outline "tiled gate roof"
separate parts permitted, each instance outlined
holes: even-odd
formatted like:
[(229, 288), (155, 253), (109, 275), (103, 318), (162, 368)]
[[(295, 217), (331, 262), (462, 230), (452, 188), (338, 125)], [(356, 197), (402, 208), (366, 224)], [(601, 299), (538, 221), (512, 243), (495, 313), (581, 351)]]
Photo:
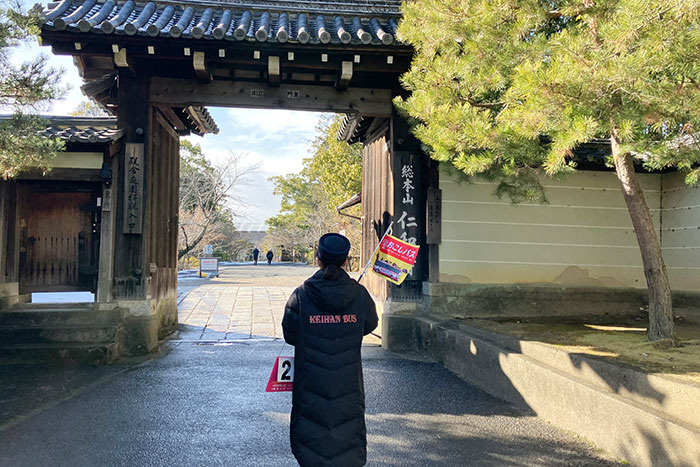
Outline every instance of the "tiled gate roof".
[(123, 1), (109, 0), (63, 0), (59, 3), (49, 4), (49, 10), (45, 13), (44, 30), (67, 30), (75, 32), (153, 37), (265, 42), (315, 44), (399, 45), (394, 37), (400, 15), (400, 0), (336, 0), (314, 1), (290, 0), (230, 0), (225, 2), (191, 1), (177, 2), (165, 1), (137, 3), (132, 0)]

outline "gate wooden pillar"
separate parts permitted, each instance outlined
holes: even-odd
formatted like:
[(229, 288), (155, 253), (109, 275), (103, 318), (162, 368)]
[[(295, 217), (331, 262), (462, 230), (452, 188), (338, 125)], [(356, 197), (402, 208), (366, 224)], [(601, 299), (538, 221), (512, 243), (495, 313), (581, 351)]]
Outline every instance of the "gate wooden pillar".
[(125, 131), (124, 148), (118, 156), (120, 169), (115, 179), (116, 195), (114, 201), (117, 208), (115, 215), (114, 268), (114, 296), (118, 299), (145, 299), (147, 291), (146, 282), (147, 271), (145, 240), (147, 235), (146, 210), (147, 185), (145, 178), (149, 165), (146, 140), (149, 129), (149, 97), (150, 73), (142, 64), (136, 68), (119, 70), (117, 83), (118, 101), (118, 127)]
[(412, 135), (408, 124), (395, 110), (389, 119), (376, 118), (352, 138), (361, 138), (364, 144), (363, 155), (362, 229), (363, 233), (362, 256), (363, 263), (369, 260), (381, 237), (391, 221), (393, 221), (392, 235), (421, 246), (418, 257), (412, 272), (401, 286), (396, 286), (370, 273), (363, 282), (383, 307), (383, 312), (391, 314), (410, 314), (422, 310), (423, 282), (436, 281), (439, 276), (437, 246), (440, 240), (439, 223), (439, 190), (437, 186), (437, 164), (423, 153), (420, 142)]
[(387, 297), (382, 304), (382, 344), (384, 348), (394, 351), (408, 350), (415, 337), (416, 330), (411, 316), (425, 312), (423, 292), (423, 284), (439, 277), (437, 249), (440, 235), (439, 228), (435, 229), (436, 209), (439, 217), (439, 190), (437, 184), (437, 165), (422, 150), (420, 142), (412, 135), (407, 121), (394, 111), (390, 120), (387, 144), (389, 151), (388, 165), (390, 170), (387, 180), (391, 186), (392, 197), (386, 200), (384, 211), (392, 213), (393, 227), (393, 235), (409, 242), (420, 245), (420, 250), (412, 272), (400, 286), (388, 285)]
[(100, 237), (100, 249), (97, 292), (97, 303), (107, 303), (113, 301), (113, 285), (114, 277), (116, 229), (116, 222), (119, 212), (117, 209), (117, 202), (116, 197), (120, 194), (115, 182), (119, 180), (119, 154), (109, 160), (108, 164), (112, 172), (112, 181), (110, 185), (103, 185), (102, 200), (102, 211)]
[(422, 282), (429, 280), (430, 264), (430, 249), (427, 243), (426, 191), (431, 181), (431, 161), (423, 152), (419, 141), (412, 135), (408, 122), (395, 111), (391, 117), (390, 136), (391, 164), (393, 179), (393, 222), (393, 235), (402, 239), (421, 246), (417, 259), (412, 272), (401, 286), (391, 286), (391, 296), (393, 301), (420, 301), (422, 297)]
[(127, 353), (134, 354), (154, 351), (158, 346), (159, 328), (158, 303), (150, 298), (150, 270), (148, 260), (148, 238), (151, 225), (148, 198), (152, 196), (151, 187), (150, 167), (152, 163), (149, 144), (152, 107), (149, 102), (149, 96), (152, 71), (148, 63), (134, 62), (127, 68), (119, 68), (117, 77), (118, 127), (125, 131), (123, 149), (117, 156), (119, 169), (116, 177), (113, 202), (116, 207), (114, 214), (114, 276), (112, 292), (115, 302), (122, 311), (125, 334), (124, 346)]
[(17, 186), (14, 181), (0, 181), (0, 309), (10, 306), (21, 300), (19, 293), (19, 225), (17, 221)]

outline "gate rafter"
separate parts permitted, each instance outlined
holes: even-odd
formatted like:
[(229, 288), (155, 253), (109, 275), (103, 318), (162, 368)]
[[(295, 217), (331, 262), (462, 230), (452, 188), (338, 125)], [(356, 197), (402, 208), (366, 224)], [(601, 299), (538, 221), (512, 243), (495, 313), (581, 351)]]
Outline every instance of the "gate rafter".
[[(277, 2), (262, 0), (242, 0), (230, 2), (205, 2), (193, 0), (176, 3), (164, 1), (139, 4), (109, 0), (63, 0), (46, 13), (42, 33), (43, 43), (51, 46), (55, 54), (72, 55), (83, 79), (89, 82), (119, 70), (137, 72), (144, 62), (152, 66), (154, 77), (194, 80), (204, 84), (222, 82), (257, 83), (268, 88), (291, 86), (314, 86), (320, 89), (301, 93), (310, 96), (302, 106), (292, 101), (299, 98), (299, 93), (266, 91), (268, 95), (274, 95), (278, 107), (311, 110), (387, 115), (386, 108), (361, 110), (363, 100), (370, 101), (378, 89), (397, 90), (399, 76), (409, 68), (413, 49), (395, 38), (400, 2), (396, 0), (386, 0), (382, 2), (344, 1), (300, 2), (292, 0)], [(364, 97), (348, 99), (340, 94), (355, 89), (367, 90)], [(101, 104), (113, 107), (114, 103), (99, 95), (93, 95)], [(337, 98), (347, 104), (327, 105), (328, 98)], [(320, 88), (335, 89), (339, 94), (328, 93)]]

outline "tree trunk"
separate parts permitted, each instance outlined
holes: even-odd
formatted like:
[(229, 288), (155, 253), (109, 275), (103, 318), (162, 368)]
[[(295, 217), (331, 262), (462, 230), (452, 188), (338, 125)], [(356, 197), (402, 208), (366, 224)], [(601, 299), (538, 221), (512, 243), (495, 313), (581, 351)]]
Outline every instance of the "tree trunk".
[(210, 223), (211, 225), (211, 220), (208, 220), (206, 224), (203, 226), (198, 235), (192, 243), (192, 244), (188, 245), (183, 249), (178, 251), (178, 260), (182, 259), (186, 255), (196, 247), (201, 242), (208, 230)]
[(635, 174), (631, 155), (627, 152), (622, 153), (619, 137), (617, 131), (614, 127), (611, 133), (611, 147), (617, 175), (622, 184), (623, 193), (631, 218), (640, 248), (649, 295), (649, 324), (647, 332), (648, 340), (653, 341), (664, 339), (675, 339), (671, 290), (664, 261), (662, 255), (660, 245), (644, 195)]

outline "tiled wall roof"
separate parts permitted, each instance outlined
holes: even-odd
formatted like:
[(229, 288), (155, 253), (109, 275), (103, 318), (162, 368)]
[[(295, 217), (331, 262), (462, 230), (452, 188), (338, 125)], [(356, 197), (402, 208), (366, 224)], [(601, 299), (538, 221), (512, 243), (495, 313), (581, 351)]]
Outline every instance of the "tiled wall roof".
[[(107, 143), (116, 141), (124, 134), (123, 130), (117, 128), (117, 121), (116, 117), (94, 117), (72, 116), (41, 116), (48, 124), (45, 130), (40, 133), (47, 137), (57, 137), (67, 142), (92, 143)], [(12, 115), (0, 115), (0, 121), (13, 119)]]
[(189, 1), (176, 3), (167, 1), (137, 3), (132, 0), (121, 2), (113, 0), (63, 0), (59, 3), (49, 4), (49, 9), (45, 14), (44, 28), (50, 30), (65, 30), (106, 34), (239, 41), (243, 40), (265, 42), (315, 44), (399, 45), (395, 38), (400, 4), (400, 0), (345, 0), (306, 1), (296, 0), (233, 0), (225, 2)]
[(46, 117), (49, 122), (49, 126), (41, 134), (47, 137), (57, 137), (67, 142), (88, 143), (109, 143), (118, 140), (124, 134), (123, 130), (117, 128), (117, 119), (114, 117), (50, 117)]

